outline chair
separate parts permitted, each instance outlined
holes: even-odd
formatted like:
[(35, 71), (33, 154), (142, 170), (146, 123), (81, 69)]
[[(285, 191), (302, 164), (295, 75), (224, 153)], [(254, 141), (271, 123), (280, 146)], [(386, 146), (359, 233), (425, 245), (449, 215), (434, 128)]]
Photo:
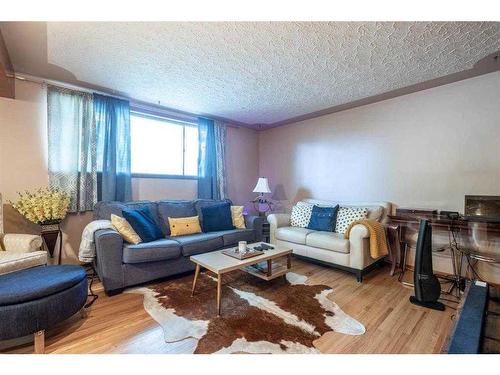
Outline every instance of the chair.
[(40, 251), (42, 244), (42, 239), (39, 235), (21, 234), (4, 234), (3, 221), (3, 206), (2, 197), (0, 193), (0, 275), (24, 269), (47, 264), (47, 255), (46, 251)]

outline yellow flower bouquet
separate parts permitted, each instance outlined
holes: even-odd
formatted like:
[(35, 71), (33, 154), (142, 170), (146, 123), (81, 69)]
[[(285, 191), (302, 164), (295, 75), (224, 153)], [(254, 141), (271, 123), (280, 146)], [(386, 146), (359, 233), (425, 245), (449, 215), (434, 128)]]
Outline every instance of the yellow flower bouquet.
[(67, 214), (70, 199), (69, 194), (56, 190), (46, 188), (44, 189), (39, 189), (34, 193), (27, 191), (24, 193), (19, 193), (19, 199), (14, 203), (10, 202), (15, 209), (22, 214), (25, 218), (34, 223), (41, 225), (56, 224), (61, 222)]

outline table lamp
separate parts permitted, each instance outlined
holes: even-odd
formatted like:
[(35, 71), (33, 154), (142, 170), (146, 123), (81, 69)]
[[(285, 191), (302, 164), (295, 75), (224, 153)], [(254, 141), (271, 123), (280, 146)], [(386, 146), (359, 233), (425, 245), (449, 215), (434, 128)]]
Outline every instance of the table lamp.
[(259, 215), (263, 216), (266, 212), (271, 210), (272, 203), (264, 197), (264, 193), (271, 193), (268, 182), (268, 179), (264, 177), (260, 177), (258, 180), (256, 185), (253, 191), (254, 192), (259, 194), (253, 201), (255, 209), (259, 212)]

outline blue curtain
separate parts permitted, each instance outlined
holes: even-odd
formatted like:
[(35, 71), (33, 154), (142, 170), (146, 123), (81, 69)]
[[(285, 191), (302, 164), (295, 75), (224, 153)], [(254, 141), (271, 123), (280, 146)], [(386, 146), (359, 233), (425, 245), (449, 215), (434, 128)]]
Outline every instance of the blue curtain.
[(94, 94), (94, 110), (97, 138), (97, 171), (102, 173), (98, 195), (99, 200), (108, 201), (131, 201), (131, 185), (130, 130), (130, 110), (128, 101), (97, 94)]
[(226, 179), (225, 156), (225, 151), (226, 125), (223, 123), (204, 118), (198, 118), (199, 149), (198, 170), (198, 198), (205, 199), (213, 199), (220, 200), (226, 198)]
[(198, 120), (199, 148), (198, 165), (198, 198), (203, 199), (220, 199), (217, 196), (217, 185), (216, 172), (217, 168), (216, 161), (215, 133), (213, 120), (199, 117)]

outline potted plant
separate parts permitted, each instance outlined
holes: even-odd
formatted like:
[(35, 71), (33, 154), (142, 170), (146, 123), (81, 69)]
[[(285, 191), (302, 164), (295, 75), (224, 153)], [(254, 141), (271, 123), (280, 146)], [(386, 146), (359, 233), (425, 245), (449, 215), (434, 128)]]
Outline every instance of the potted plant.
[(18, 193), (19, 197), (16, 202), (10, 202), (14, 208), (28, 220), (41, 226), (41, 234), (49, 251), (50, 256), (53, 257), (54, 250), (57, 239), (61, 234), (61, 239), (59, 249), (59, 262), (60, 262), (62, 243), (62, 236), (60, 224), (67, 214), (70, 198), (68, 194), (54, 189), (45, 188), (41, 188), (34, 192), (27, 191), (23, 193)]

